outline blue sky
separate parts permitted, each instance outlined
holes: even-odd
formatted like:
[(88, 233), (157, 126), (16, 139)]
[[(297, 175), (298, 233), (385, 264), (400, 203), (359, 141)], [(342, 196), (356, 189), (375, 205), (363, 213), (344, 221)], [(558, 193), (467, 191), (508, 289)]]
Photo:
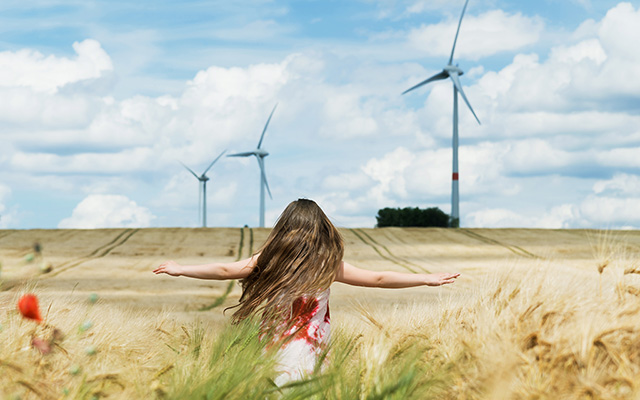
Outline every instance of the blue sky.
[[(225, 148), (231, 152), (253, 150), (273, 105), (279, 104), (265, 138), (267, 175), (274, 199), (267, 199), (267, 224), (271, 224), (288, 202), (302, 196), (316, 199), (339, 226), (373, 226), (378, 208), (412, 206), (450, 208), (452, 89), (448, 82), (435, 83), (402, 97), (399, 93), (442, 69), (446, 63), (463, 1), (435, 0), (291, 1), (113, 1), (39, 0), (28, 2), (8, 0), (0, 4), (0, 217), (0, 228), (112, 227), (127, 226), (197, 226), (198, 183), (178, 162), (200, 172)], [(470, 0), (454, 59), (465, 72), (461, 78), (466, 94), (483, 124), (478, 126), (466, 108), (460, 109), (460, 207), (463, 226), (569, 228), (640, 228), (640, 59), (634, 46), (640, 39), (640, 1), (545, 0), (534, 2)], [(258, 166), (255, 160), (224, 158), (209, 171), (208, 202), (209, 226), (258, 225)]]

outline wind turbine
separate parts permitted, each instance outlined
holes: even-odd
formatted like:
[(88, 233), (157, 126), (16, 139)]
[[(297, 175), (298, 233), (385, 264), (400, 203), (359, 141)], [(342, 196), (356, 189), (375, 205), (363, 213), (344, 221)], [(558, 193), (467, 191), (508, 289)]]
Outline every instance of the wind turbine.
[(270, 154), (267, 151), (261, 147), (267, 128), (277, 106), (276, 103), (265, 125), (256, 149), (252, 151), (233, 154), (228, 155), (228, 157), (243, 157), (256, 156), (261, 172), (260, 189), (260, 213), (259, 226), (264, 228), (265, 206), (265, 187), (271, 199), (272, 197), (267, 181), (264, 164), (264, 158)]
[(209, 178), (205, 175), (209, 170), (221, 157), (226, 151), (225, 149), (215, 160), (214, 159), (201, 175), (197, 175), (194, 171), (184, 164), (185, 163), (180, 162), (200, 183), (199, 190), (199, 203), (198, 208), (199, 212), (198, 219), (202, 218), (202, 227), (206, 227), (206, 185)]
[(456, 44), (459, 33), (462, 20), (469, 0), (466, 0), (461, 15), (458, 25), (450, 57), (447, 64), (442, 71), (412, 87), (403, 92), (402, 95), (422, 86), (434, 81), (450, 78), (453, 83), (453, 139), (452, 143), (453, 151), (452, 195), (451, 204), (451, 215), (454, 223), (459, 220), (459, 192), (458, 153), (458, 91), (479, 125), (481, 120), (479, 120), (467, 98), (460, 83), (459, 76), (463, 75), (463, 71), (457, 66), (452, 64)]

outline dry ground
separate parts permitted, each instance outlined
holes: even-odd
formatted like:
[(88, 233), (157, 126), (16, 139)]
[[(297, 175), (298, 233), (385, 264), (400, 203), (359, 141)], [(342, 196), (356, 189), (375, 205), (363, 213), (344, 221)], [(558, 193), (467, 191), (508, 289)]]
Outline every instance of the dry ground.
[[(15, 292), (35, 283), (45, 308), (60, 299), (85, 298), (89, 293), (98, 293), (102, 303), (125, 309), (142, 309), (151, 314), (168, 311), (179, 320), (203, 319), (216, 323), (229, 317), (222, 314), (222, 308), (235, 304), (241, 292), (237, 284), (221, 306), (205, 312), (197, 310), (211, 304), (224, 294), (228, 283), (153, 275), (150, 271), (164, 260), (173, 259), (181, 263), (205, 263), (215, 261), (230, 261), (247, 257), (259, 247), (268, 234), (269, 229), (233, 228), (153, 228), (141, 229), (61, 230), (0, 230), (0, 261), (3, 267), (0, 301), (5, 304), (15, 298)], [(435, 308), (439, 301), (471, 288), (477, 280), (488, 274), (507, 268), (516, 272), (543, 265), (551, 270), (558, 264), (574, 269), (576, 274), (597, 274), (597, 263), (613, 252), (626, 254), (630, 260), (640, 258), (640, 231), (541, 230), (529, 229), (489, 229), (385, 228), (380, 229), (341, 229), (346, 245), (345, 259), (359, 267), (375, 270), (385, 269), (416, 272), (459, 271), (463, 275), (455, 285), (442, 288), (415, 288), (401, 291), (357, 288), (337, 284), (332, 287), (332, 314), (336, 322), (360, 313), (352, 311), (362, 304), (368, 308), (391, 304), (415, 303)], [(24, 257), (31, 253), (35, 242), (41, 243), (43, 257), (28, 263)], [(40, 265), (52, 264), (53, 271), (42, 274)]]

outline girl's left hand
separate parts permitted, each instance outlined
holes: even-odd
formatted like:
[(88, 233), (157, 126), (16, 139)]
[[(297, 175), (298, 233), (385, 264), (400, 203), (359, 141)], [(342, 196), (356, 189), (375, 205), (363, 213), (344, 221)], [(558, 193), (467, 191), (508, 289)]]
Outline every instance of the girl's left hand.
[(456, 278), (460, 277), (460, 273), (436, 273), (427, 275), (426, 284), (429, 286), (438, 286), (455, 282)]

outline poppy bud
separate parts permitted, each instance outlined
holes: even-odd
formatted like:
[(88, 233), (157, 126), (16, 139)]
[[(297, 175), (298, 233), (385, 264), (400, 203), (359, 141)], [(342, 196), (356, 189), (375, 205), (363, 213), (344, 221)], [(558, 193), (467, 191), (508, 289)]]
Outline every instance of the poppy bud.
[(19, 300), (18, 304), (18, 308), (23, 317), (34, 320), (39, 323), (42, 323), (42, 318), (38, 306), (38, 301), (36, 296), (32, 294), (24, 294)]
[(31, 343), (33, 347), (37, 349), (43, 354), (47, 354), (51, 353), (52, 348), (50, 343), (46, 341), (36, 337), (33, 337)]

